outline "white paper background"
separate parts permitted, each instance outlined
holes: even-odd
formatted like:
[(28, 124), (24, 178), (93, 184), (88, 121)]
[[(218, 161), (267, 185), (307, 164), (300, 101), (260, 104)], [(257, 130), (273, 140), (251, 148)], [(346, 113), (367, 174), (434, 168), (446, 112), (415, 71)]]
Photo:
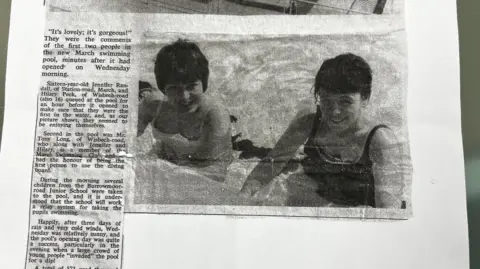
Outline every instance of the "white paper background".
[[(218, 216), (148, 215), (135, 214), (126, 216), (124, 230), (124, 269), (149, 268), (396, 268), (468, 268), (468, 246), (465, 189), (460, 120), (460, 96), (456, 10), (456, 2), (452, 0), (437, 1), (433, 0), (407, 2), (407, 27), (409, 62), (408, 117), (412, 159), (414, 169), (412, 202), (414, 217), (407, 221), (389, 222), (350, 221), (253, 217), (237, 218)], [(13, 0), (12, 9), (7, 74), (4, 131), (0, 156), (0, 174), (2, 214), (0, 238), (0, 268), (24, 268), (25, 261), (28, 226), (31, 174), (37, 93), (39, 86), (44, 25), (42, 1)]]

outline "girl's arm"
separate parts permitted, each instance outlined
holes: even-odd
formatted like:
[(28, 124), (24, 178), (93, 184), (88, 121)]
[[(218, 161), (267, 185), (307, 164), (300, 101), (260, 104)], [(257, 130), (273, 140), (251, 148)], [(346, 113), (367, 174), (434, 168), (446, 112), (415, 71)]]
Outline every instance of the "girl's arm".
[(305, 114), (299, 113), (299, 114), (283, 134), (265, 160), (261, 161), (252, 171), (246, 180), (241, 191), (244, 195), (253, 196), (261, 188), (271, 182), (271, 180), (283, 171), (288, 162), (294, 157), (299, 149), (307, 140), (311, 130), (315, 115), (314, 113), (309, 113)]
[(158, 108), (161, 103), (162, 96), (158, 90), (152, 88), (143, 92), (142, 98), (139, 104), (138, 115), (137, 136), (141, 136), (144, 132), (148, 125), (155, 117)]
[(224, 157), (227, 152), (230, 154), (232, 150), (231, 137), (231, 126), (229, 113), (222, 105), (213, 105), (211, 107), (205, 116), (204, 125), (202, 129), (202, 135), (193, 153), (193, 157), (196, 158), (215, 161), (222, 161), (221, 158)]
[(375, 189), (375, 200), (377, 208), (395, 208), (400, 209), (402, 205), (402, 197), (405, 180), (405, 168), (404, 164), (406, 160), (404, 160), (405, 156), (402, 155), (402, 146), (397, 140), (394, 134), (390, 129), (384, 128), (379, 128), (374, 135), (370, 147), (370, 157), (373, 163), (373, 169)]

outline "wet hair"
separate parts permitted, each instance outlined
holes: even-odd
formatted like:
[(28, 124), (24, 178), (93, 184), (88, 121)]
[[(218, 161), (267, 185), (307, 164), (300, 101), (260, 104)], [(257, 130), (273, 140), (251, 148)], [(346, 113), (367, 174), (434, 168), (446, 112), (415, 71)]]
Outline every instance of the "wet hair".
[(369, 98), (371, 94), (372, 78), (372, 70), (366, 61), (362, 58), (351, 53), (346, 53), (324, 61), (316, 75), (314, 89), (314, 96), (317, 101), (322, 90), (332, 93), (344, 94), (359, 93), (364, 101)]
[(165, 46), (157, 53), (154, 72), (156, 76), (157, 86), (165, 94), (165, 85), (169, 83), (190, 83), (199, 80), (202, 82), (203, 91), (207, 91), (209, 72), (208, 61), (196, 43), (185, 39), (180, 39)]

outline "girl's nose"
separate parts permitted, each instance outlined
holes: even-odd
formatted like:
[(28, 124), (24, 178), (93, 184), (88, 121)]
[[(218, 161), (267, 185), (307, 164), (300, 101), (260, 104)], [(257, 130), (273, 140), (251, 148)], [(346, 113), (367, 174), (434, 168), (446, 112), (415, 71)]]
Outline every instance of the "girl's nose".
[(183, 89), (180, 93), (180, 98), (184, 101), (190, 100), (189, 99), (190, 95), (188, 91), (184, 90)]
[(334, 104), (336, 105), (333, 105), (332, 109), (332, 113), (333, 115), (337, 115), (341, 114), (341, 110), (339, 106), (340, 105)]

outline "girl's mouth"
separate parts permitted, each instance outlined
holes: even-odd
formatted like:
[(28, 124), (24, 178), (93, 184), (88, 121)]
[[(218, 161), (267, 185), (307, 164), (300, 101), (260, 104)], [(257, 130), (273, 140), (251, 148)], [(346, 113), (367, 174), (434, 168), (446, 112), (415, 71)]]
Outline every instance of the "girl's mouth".
[(339, 124), (345, 121), (345, 118), (341, 119), (331, 119), (331, 123), (332, 122), (335, 124)]
[(180, 101), (179, 104), (186, 107), (190, 106), (193, 102), (192, 100), (187, 100), (189, 101)]

